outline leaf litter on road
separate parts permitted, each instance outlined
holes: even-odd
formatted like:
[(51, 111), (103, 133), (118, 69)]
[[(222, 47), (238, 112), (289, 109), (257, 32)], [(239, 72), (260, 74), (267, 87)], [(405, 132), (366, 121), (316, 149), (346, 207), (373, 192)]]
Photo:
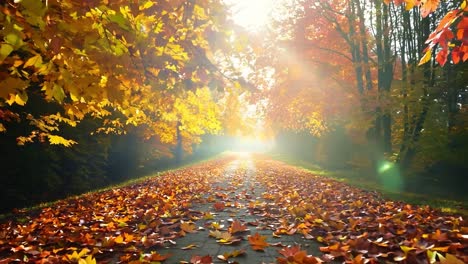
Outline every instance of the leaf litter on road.
[[(234, 160), (230, 157), (167, 173), (129, 186), (68, 199), (42, 209), (38, 215), (24, 215), (26, 221), (11, 221), (0, 224), (0, 263), (20, 262), (35, 263), (109, 263), (117, 260), (123, 263), (140, 263), (163, 262), (171, 259), (171, 254), (159, 254), (157, 249), (177, 244), (177, 239), (183, 236), (199, 235), (210, 236), (221, 244), (232, 245), (233, 250), (216, 257), (229, 263), (232, 259), (250, 254), (244, 247), (247, 242), (252, 250), (260, 251), (270, 246), (279, 246), (277, 263), (315, 263), (335, 261), (350, 263), (400, 262), (405, 263), (468, 263), (468, 229), (466, 220), (462, 216), (444, 214), (425, 206), (416, 206), (394, 201), (383, 200), (377, 193), (351, 187), (343, 183), (314, 175), (304, 170), (260, 157), (256, 157), (254, 165), (255, 171), (248, 186), (244, 184), (245, 172), (239, 169), (226, 176), (225, 168)], [(298, 245), (289, 245), (281, 242), (282, 236), (301, 235), (308, 241), (316, 241), (318, 245), (313, 256)], [(212, 256), (199, 256), (195, 255), (185, 263), (212, 263)], [(226, 228), (216, 218), (217, 212), (227, 212), (233, 215), (233, 219), (223, 219), (230, 224)], [(211, 204), (212, 212), (193, 211), (193, 204)], [(183, 248), (195, 252), (199, 246), (194, 244)], [(267, 230), (272, 238), (280, 241), (269, 245)], [(196, 224), (196, 220), (205, 221), (207, 230)], [(242, 216), (249, 217), (254, 216), (255, 220), (243, 221)], [(252, 235), (249, 227), (256, 230)]]

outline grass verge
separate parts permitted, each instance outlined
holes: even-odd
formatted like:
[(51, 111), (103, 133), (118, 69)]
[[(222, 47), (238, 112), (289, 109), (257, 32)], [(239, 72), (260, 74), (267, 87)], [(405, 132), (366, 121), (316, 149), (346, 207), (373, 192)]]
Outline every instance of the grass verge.
[(20, 223), (28, 221), (28, 216), (39, 214), (41, 210), (46, 207), (50, 207), (59, 202), (65, 200), (70, 200), (75, 199), (83, 195), (85, 195), (107, 191), (113, 189), (120, 188), (140, 183), (145, 181), (149, 179), (172, 171), (182, 169), (198, 164), (203, 163), (223, 157), (226, 153), (221, 153), (202, 159), (192, 159), (178, 166), (169, 167), (160, 171), (155, 171), (149, 174), (138, 177), (132, 178), (122, 182), (114, 184), (101, 188), (93, 190), (77, 195), (72, 195), (68, 197), (54, 201), (40, 203), (36, 205), (16, 210), (14, 212), (8, 213), (0, 214), (0, 223), (8, 220), (14, 220)]
[(423, 206), (427, 205), (444, 213), (459, 214), (465, 217), (468, 217), (468, 208), (466, 208), (468, 201), (462, 198), (442, 197), (441, 196), (440, 192), (436, 193), (432, 190), (423, 186), (422, 185), (418, 192), (407, 191), (403, 190), (397, 191), (390, 188), (385, 188), (381, 180), (372, 173), (368, 171), (355, 169), (341, 170), (328, 170), (323, 168), (316, 164), (307, 161), (295, 159), (295, 158), (288, 156), (276, 154), (270, 154), (269, 157), (276, 160), (281, 161), (294, 166), (300, 167), (315, 175), (331, 178), (336, 180), (361, 189), (372, 191), (377, 191), (383, 198), (391, 200), (400, 201), (410, 204)]

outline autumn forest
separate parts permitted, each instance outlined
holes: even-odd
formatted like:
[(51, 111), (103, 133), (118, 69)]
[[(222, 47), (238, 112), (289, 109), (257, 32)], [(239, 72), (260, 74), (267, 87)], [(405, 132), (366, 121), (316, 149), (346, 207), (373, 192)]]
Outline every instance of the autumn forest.
[[(0, 263), (286, 263), (466, 263), (468, 259), (468, 175), (468, 0), (238, 0), (4, 0), (0, 5)], [(236, 247), (210, 255), (203, 245), (182, 240), (205, 233), (217, 247)]]

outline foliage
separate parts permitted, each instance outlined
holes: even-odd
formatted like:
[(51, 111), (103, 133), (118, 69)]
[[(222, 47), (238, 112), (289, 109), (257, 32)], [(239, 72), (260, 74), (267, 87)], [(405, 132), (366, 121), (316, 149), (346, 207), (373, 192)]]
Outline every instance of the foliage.
[[(437, 45), (441, 48), (437, 50), (436, 61), (443, 67), (447, 61), (451, 52), (452, 62), (455, 64), (468, 60), (468, 18), (466, 14), (468, 11), (468, 2), (465, 0), (461, 0), (459, 6), (450, 11), (440, 20), (436, 29), (431, 33), (426, 41), (428, 46), (424, 51), (424, 55), (420, 60), (419, 65), (426, 63), (431, 59), (433, 51)], [(406, 10), (409, 10), (417, 6), (420, 6), (420, 11), (423, 18), (436, 11), (439, 6), (439, 0), (414, 1), (390, 0), (385, 0), (386, 5), (392, 2), (396, 5), (401, 5), (404, 1)]]
[[(294, 1), (296, 9), (290, 7), (288, 15), (278, 17), (270, 31), (264, 35), (266, 39), (253, 44), (259, 46), (256, 63), (257, 78), (264, 78), (262, 84), (273, 76), (274, 82), (260, 93), (269, 100), (264, 106), (266, 122), (280, 140), (285, 133), (297, 133), (308, 132), (316, 138), (302, 139), (290, 137), (277, 148), (289, 148), (291, 152), (301, 153), (306, 159), (320, 164), (329, 163), (367, 167), (377, 173), (379, 161), (388, 160), (398, 163), (405, 175), (415, 172), (429, 172), (435, 166), (457, 174), (452, 177), (459, 179), (461, 168), (466, 168), (466, 162), (461, 151), (452, 142), (462, 134), (466, 125), (466, 65), (458, 52), (466, 47), (466, 32), (464, 23), (466, 16), (466, 1), (384, 1), (351, 0), (347, 1), (299, 1)], [(421, 60), (421, 53), (427, 44), (426, 51), (438, 54), (434, 59), (426, 54)], [(266, 69), (274, 71), (272, 75), (265, 75)], [(446, 176), (438, 175), (437, 179), (441, 181)], [(299, 142), (297, 148), (292, 147), (295, 141)], [(444, 68), (437, 67), (436, 60)], [(332, 150), (335, 143), (337, 152)]]
[[(17, 135), (21, 144), (36, 140), (69, 146), (77, 142), (73, 139), (67, 139), (58, 134), (60, 124), (67, 124), (74, 127), (86, 117), (94, 117), (102, 123), (95, 132), (123, 134), (128, 126), (145, 126), (145, 136), (157, 136), (162, 142), (175, 144), (175, 126), (174, 117), (167, 117), (176, 113), (185, 127), (187, 144), (199, 142), (198, 135), (219, 130), (217, 111), (207, 86), (212, 79), (222, 83), (226, 80), (210, 60), (210, 56), (221, 47), (227, 54), (230, 48), (223, 41), (229, 34), (223, 14), (224, 8), (220, 1), (207, 1), (195, 3), (188, 1), (140, 1), (129, 3), (125, 1), (40, 1), (6, 1), (1, 7), (0, 20), (3, 26), (0, 35), (4, 41), (1, 45), (0, 66), (2, 79), (1, 110), (9, 115), (1, 115), (2, 122), (1, 130), (5, 132), (12, 117), (18, 120), (27, 120), (35, 129), (28, 135)], [(26, 106), (31, 93), (57, 105), (57, 112), (32, 115), (13, 106)]]

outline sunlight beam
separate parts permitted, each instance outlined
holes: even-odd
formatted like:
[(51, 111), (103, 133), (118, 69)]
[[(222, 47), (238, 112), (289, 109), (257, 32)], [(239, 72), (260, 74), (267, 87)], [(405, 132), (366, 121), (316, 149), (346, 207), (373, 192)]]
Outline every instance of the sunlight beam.
[(276, 2), (272, 0), (254, 0), (256, 1), (248, 0), (226, 0), (226, 3), (231, 6), (232, 15), (232, 19), (234, 23), (243, 27), (250, 31), (259, 31), (263, 29), (271, 20), (271, 13)]

